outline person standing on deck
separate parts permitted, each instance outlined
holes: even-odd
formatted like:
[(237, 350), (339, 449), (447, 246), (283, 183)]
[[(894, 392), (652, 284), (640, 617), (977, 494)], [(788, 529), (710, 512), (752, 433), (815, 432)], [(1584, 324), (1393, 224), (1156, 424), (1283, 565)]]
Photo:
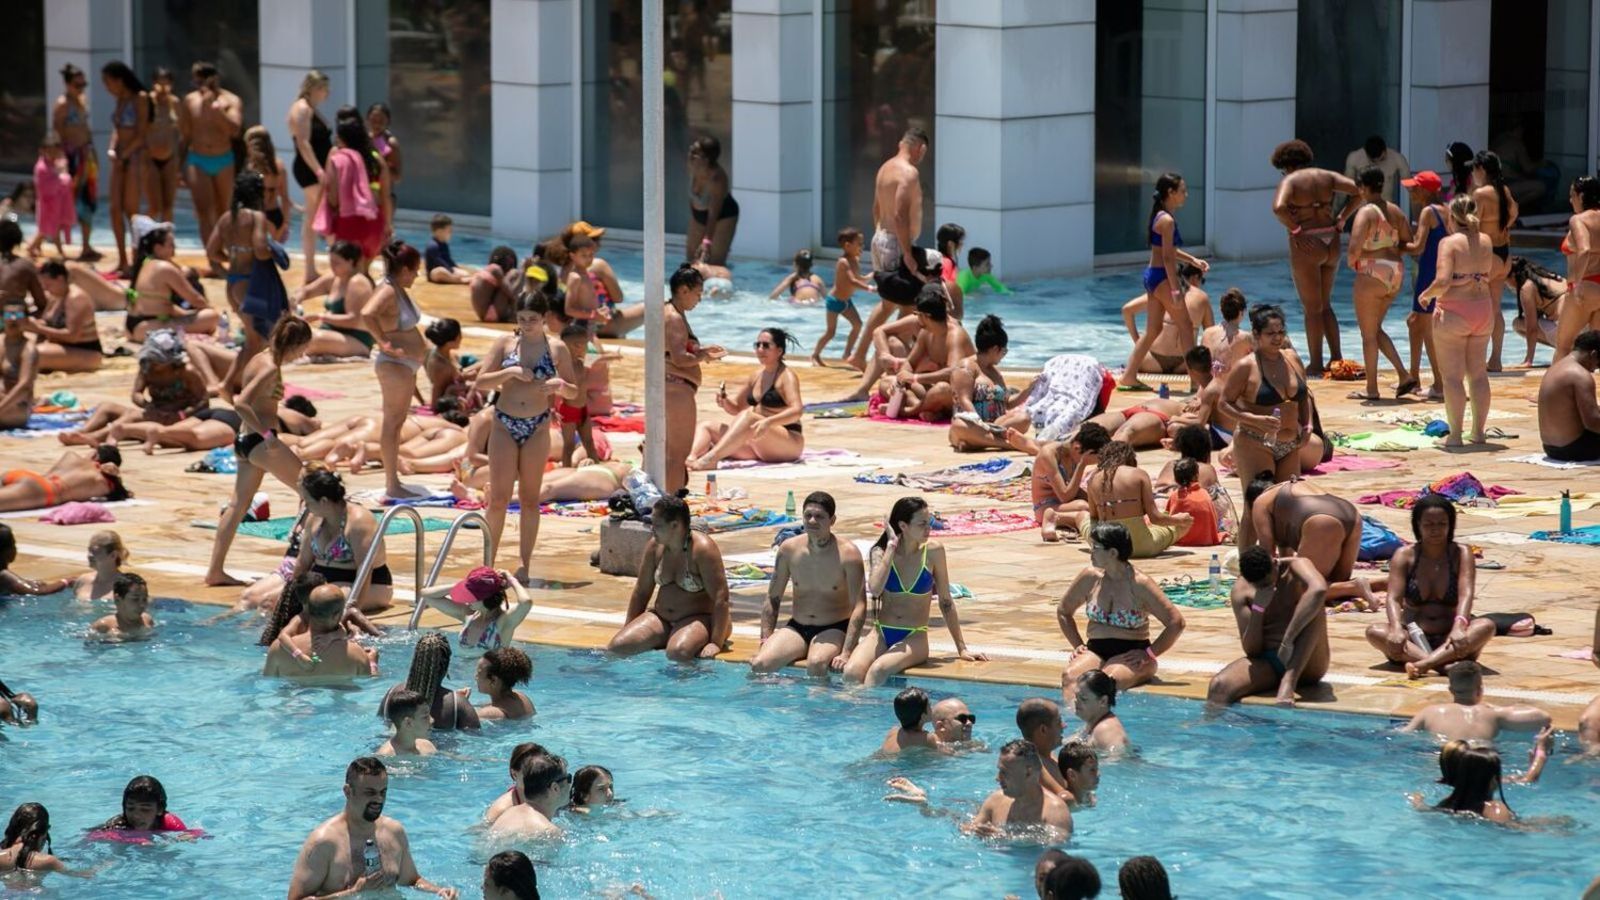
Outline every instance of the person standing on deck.
[[(926, 131), (912, 126), (902, 135), (896, 155), (881, 166), (875, 178), (873, 214), (875, 228), (870, 247), (874, 273), (888, 273), (902, 267), (920, 279), (919, 266), (911, 251), (920, 233), (923, 200), (918, 166), (927, 153), (929, 141)], [(864, 370), (874, 331), (883, 325), (893, 311), (894, 304), (881, 300), (869, 317), (855, 351), (848, 360), (855, 368)]]

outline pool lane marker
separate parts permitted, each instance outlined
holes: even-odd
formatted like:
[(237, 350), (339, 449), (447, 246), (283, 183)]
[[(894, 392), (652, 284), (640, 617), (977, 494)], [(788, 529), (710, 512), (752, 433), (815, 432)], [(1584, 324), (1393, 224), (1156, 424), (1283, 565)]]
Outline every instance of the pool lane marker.
[[(619, 626), (625, 624), (626, 614), (532, 604), (528, 616), (539, 619)], [(1065, 665), (1071, 655), (1063, 651), (1041, 650), (999, 645), (969, 644), (968, 649), (991, 657), (1033, 662), (1055, 662)], [(1586, 705), (1594, 698), (1587, 694), (1486, 687), (1484, 695), (1554, 704)], [(1216, 674), (1226, 663), (1169, 656), (1161, 660), (1162, 668), (1175, 674)], [(19, 545), (18, 553), (36, 557), (78, 562), (84, 558), (81, 551), (31, 545)], [(203, 576), (207, 570), (203, 566), (164, 560), (140, 562), (139, 567), (179, 575)], [(1381, 678), (1331, 672), (1324, 675), (1324, 681), (1340, 685), (1370, 687), (1382, 685), (1396, 676)], [(733, 634), (740, 637), (760, 639), (759, 626), (734, 625)], [(957, 651), (952, 643), (930, 641), (930, 654), (953, 655)], [(1447, 693), (1447, 684), (1430, 682), (1412, 685), (1417, 690), (1438, 693)], [(240, 577), (254, 580), (268, 573), (240, 571)], [(395, 597), (400, 599), (408, 593), (400, 590), (404, 583), (397, 579)]]

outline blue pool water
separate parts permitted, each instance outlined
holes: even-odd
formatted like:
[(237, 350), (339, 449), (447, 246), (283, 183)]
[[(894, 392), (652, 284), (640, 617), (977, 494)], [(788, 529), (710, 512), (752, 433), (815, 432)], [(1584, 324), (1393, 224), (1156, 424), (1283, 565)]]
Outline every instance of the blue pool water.
[[(578, 898), (641, 882), (654, 897), (965, 897), (1032, 896), (1029, 873), (1040, 848), (962, 837), (953, 822), (880, 800), (887, 777), (906, 773), (940, 804), (970, 813), (993, 784), (994, 752), (898, 763), (871, 757), (892, 721), (890, 688), (855, 693), (786, 676), (752, 679), (737, 665), (672, 666), (659, 657), (614, 662), (594, 653), (534, 650), (537, 720), (441, 740), (446, 755), (394, 767), (386, 812), (405, 823), (423, 876), (475, 896), (488, 848), (475, 828), (482, 810), (506, 786), (508, 750), (521, 740), (538, 740), (577, 765), (600, 762), (613, 770), (623, 805), (566, 823), (572, 831), (562, 846), (531, 847), (545, 896)], [(42, 895), (56, 897), (281, 897), (304, 834), (339, 808), (343, 767), (384, 740), (374, 709), (385, 687), (403, 678), (411, 652), (402, 634), (382, 639), (385, 677), (340, 690), (260, 680), (255, 623), (198, 625), (212, 611), (177, 601), (157, 602), (160, 636), (147, 644), (105, 645), (84, 642), (86, 625), (110, 606), (52, 598), (0, 601), (4, 679), (42, 699), (43, 725), (0, 732), (0, 816), (26, 800), (44, 802), (52, 814), (56, 852), (74, 866), (100, 869), (91, 882), (49, 876)], [(1099, 807), (1078, 812), (1071, 850), (1095, 861), (1115, 896), (1115, 868), (1130, 855), (1160, 856), (1184, 897), (1572, 897), (1593, 877), (1600, 844), (1588, 820), (1600, 795), (1600, 769), (1552, 763), (1543, 784), (1508, 790), (1509, 804), (1524, 817), (1566, 815), (1577, 821), (1557, 833), (1523, 833), (1411, 811), (1403, 794), (1418, 788), (1437, 798), (1435, 755), (1425, 740), (1389, 734), (1382, 719), (1252, 710), (1206, 720), (1198, 704), (1135, 693), (1118, 705), (1143, 754), (1104, 766)], [(171, 809), (212, 839), (144, 848), (86, 842), (82, 832), (117, 813), (123, 784), (140, 772), (157, 776), (168, 790)], [(995, 748), (1014, 735), (1013, 710), (1033, 688), (928, 680), (935, 697), (957, 691), (979, 717), (975, 735)], [(472, 663), (457, 658), (447, 684), (464, 685)], [(1527, 745), (1518, 740), (1506, 752), (1519, 768)], [(0, 897), (25, 887), (0, 881)]]

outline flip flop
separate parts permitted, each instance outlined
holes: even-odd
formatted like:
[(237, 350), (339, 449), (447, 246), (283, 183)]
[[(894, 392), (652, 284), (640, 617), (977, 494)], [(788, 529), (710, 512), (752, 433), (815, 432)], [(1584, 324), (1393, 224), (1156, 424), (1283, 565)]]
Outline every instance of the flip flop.
[(1417, 379), (1409, 379), (1396, 386), (1395, 397), (1398, 399), (1408, 394), (1419, 391), (1421, 387), (1421, 382)]
[(1381, 399), (1381, 396), (1375, 395), (1370, 395), (1360, 391), (1353, 391), (1348, 394), (1346, 399), (1352, 399), (1364, 401), (1376, 401)]
[(1493, 438), (1507, 440), (1519, 439), (1520, 435), (1513, 433), (1509, 433), (1499, 426), (1490, 426), (1484, 433), (1484, 438)]
[(1140, 382), (1132, 385), (1117, 385), (1116, 391), (1121, 392), (1155, 392), (1156, 389), (1146, 384)]

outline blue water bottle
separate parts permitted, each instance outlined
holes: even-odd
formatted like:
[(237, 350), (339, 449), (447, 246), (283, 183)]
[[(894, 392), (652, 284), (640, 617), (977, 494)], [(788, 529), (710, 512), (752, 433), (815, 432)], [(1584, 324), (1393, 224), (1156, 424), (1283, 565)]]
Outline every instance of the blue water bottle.
[(1170, 390), (1168, 385), (1164, 382), (1160, 384), (1158, 391), (1158, 397), (1161, 399), (1168, 399), (1170, 395)]
[(1569, 490), (1562, 490), (1559, 512), (1559, 531), (1564, 534), (1572, 532), (1572, 506)]

